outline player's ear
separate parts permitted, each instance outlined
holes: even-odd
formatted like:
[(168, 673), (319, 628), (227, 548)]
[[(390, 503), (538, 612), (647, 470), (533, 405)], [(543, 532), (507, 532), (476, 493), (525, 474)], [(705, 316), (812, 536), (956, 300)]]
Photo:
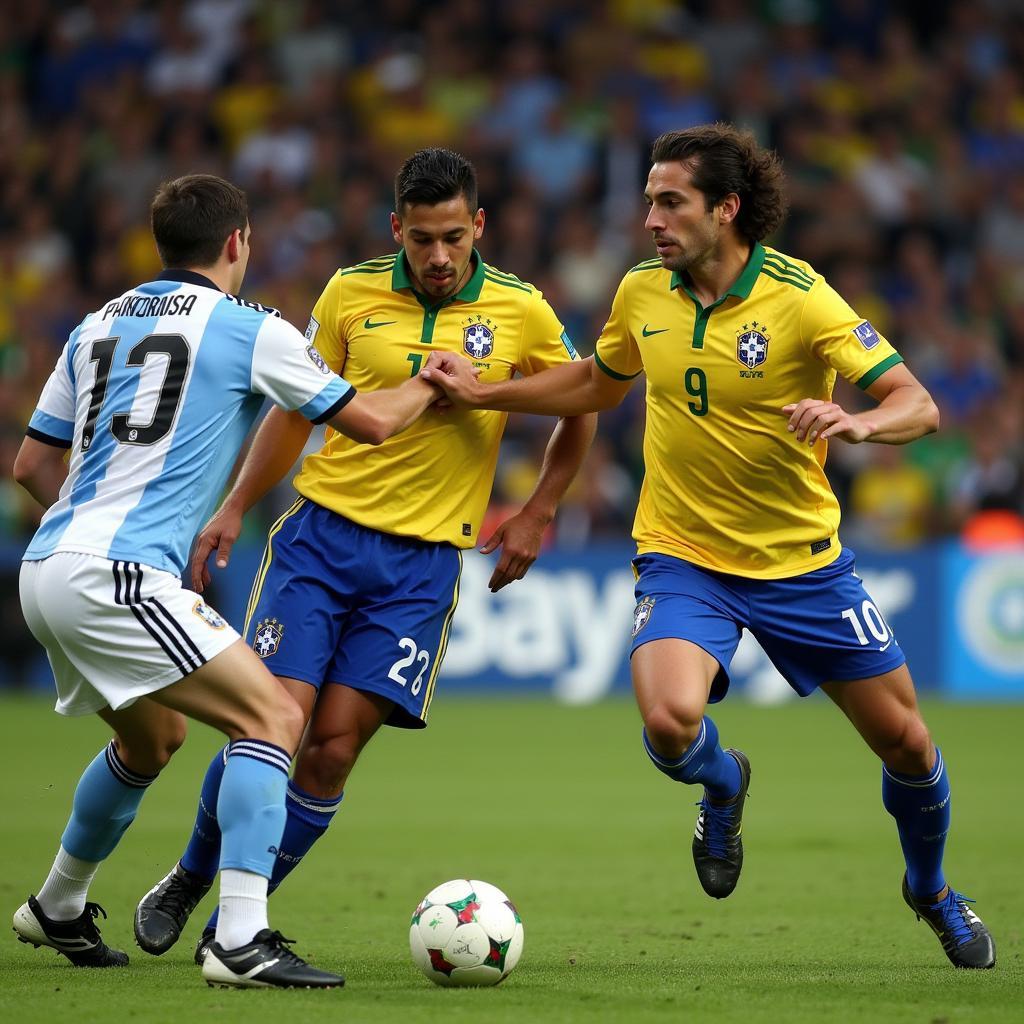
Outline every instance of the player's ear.
[(476, 213), (473, 220), (473, 236), (474, 240), (479, 239), (482, 235), (485, 223), (485, 214), (483, 209), (479, 208)]
[(725, 224), (733, 222), (738, 214), (740, 206), (740, 197), (735, 193), (728, 193), (718, 205), (720, 223)]
[(242, 247), (242, 233), (241, 229), (235, 229), (228, 237), (226, 244), (226, 252), (230, 263), (234, 264), (240, 259)]
[(397, 244), (403, 245), (402, 223), (400, 217), (395, 211), (390, 214), (390, 221), (393, 237)]

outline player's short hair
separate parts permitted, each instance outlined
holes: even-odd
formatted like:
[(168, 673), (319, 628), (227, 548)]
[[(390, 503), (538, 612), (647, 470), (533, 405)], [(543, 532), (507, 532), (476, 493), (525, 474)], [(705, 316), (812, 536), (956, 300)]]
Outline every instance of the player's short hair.
[(244, 231), (248, 221), (248, 204), (246, 194), (233, 184), (218, 176), (207, 174), (191, 174), (163, 183), (158, 189), (151, 206), (151, 227), (161, 260), (165, 267), (209, 267), (216, 263), (226, 240), (237, 229)]
[(422, 149), (409, 156), (399, 170), (395, 180), (395, 211), (400, 217), (405, 207), (415, 205), (435, 205), (463, 195), (471, 213), (475, 213), (478, 207), (478, 195), (476, 171), (472, 163), (462, 155), (448, 149), (435, 147)]
[(730, 193), (736, 193), (741, 201), (735, 222), (737, 229), (748, 241), (761, 241), (777, 229), (785, 217), (788, 205), (785, 193), (784, 173), (781, 161), (776, 152), (760, 147), (751, 132), (720, 122), (665, 133), (655, 140), (652, 152), (652, 163), (676, 161), (687, 164), (694, 186), (705, 195), (706, 210), (710, 211)]

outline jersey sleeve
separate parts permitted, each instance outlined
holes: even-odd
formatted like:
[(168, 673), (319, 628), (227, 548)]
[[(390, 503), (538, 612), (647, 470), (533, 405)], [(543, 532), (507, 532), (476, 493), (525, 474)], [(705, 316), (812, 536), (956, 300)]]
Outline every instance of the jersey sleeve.
[(331, 418), (355, 396), (356, 392), (352, 385), (333, 372), (320, 352), (300, 334), (295, 327), (283, 320), (267, 317), (258, 332), (254, 346), (251, 376), (251, 390), (265, 395), (287, 411), (296, 410), (316, 424)]
[(321, 355), (329, 367), (336, 373), (342, 374), (347, 354), (347, 341), (343, 335), (342, 302), (343, 290), (340, 270), (328, 282), (315, 305), (306, 330), (306, 339)]
[(27, 436), (55, 447), (70, 448), (74, 437), (75, 399), (74, 372), (72, 358), (74, 340), (70, 340), (65, 346), (40, 396), (26, 431)]
[(886, 371), (903, 360), (890, 343), (866, 320), (858, 316), (842, 297), (820, 277), (810, 289), (801, 317), (801, 336), (809, 352), (861, 389), (866, 389)]
[(603, 372), (614, 379), (622, 381), (633, 379), (642, 372), (643, 366), (641, 353), (628, 327), (625, 308), (626, 279), (622, 279), (613, 300), (611, 311), (595, 347), (595, 359), (598, 366)]
[(552, 308), (539, 292), (533, 296), (525, 319), (521, 338), (518, 368), (524, 375), (532, 375), (551, 367), (580, 358), (567, 332)]

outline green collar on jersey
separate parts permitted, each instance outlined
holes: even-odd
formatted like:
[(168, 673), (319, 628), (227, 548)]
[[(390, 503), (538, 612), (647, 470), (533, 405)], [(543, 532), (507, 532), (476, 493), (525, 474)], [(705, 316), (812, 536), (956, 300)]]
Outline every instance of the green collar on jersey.
[(397, 253), (392, 276), (392, 290), (410, 289), (424, 307), (444, 305), (454, 301), (475, 302), (479, 299), (484, 280), (484, 263), (474, 246), (471, 258), (474, 269), (466, 283), (453, 295), (435, 304), (431, 304), (426, 298), (416, 291), (409, 273), (404, 248)]
[[(731, 295), (743, 300), (748, 297), (761, 270), (765, 256), (765, 250), (760, 242), (755, 242), (752, 247), (750, 256), (743, 270), (732, 285), (721, 298)], [(690, 297), (697, 301), (681, 272), (675, 271), (671, 274), (670, 291), (682, 286)]]

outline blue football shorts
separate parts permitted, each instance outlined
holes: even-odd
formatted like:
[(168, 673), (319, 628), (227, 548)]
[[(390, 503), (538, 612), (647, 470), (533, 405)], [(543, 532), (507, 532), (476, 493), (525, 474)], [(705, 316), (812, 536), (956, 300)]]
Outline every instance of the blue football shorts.
[(708, 697), (712, 703), (723, 699), (729, 687), (729, 667), (744, 628), (748, 629), (795, 692), (805, 697), (825, 682), (854, 680), (881, 675), (905, 663), (906, 659), (891, 630), (856, 574), (854, 553), (845, 547), (838, 558), (826, 567), (794, 577), (772, 580), (750, 579), (697, 567), (687, 561), (663, 554), (642, 554), (633, 561), (637, 576), (632, 651), (653, 639), (680, 638), (698, 645), (718, 660), (720, 668)]
[(387, 534), (357, 524), (302, 497), (272, 526), (247, 607), (245, 638), (273, 674), (302, 680), (317, 688), (330, 682), (388, 697), (395, 705), (387, 724), (407, 728), (424, 727), (458, 599), (462, 554), (455, 546)]

